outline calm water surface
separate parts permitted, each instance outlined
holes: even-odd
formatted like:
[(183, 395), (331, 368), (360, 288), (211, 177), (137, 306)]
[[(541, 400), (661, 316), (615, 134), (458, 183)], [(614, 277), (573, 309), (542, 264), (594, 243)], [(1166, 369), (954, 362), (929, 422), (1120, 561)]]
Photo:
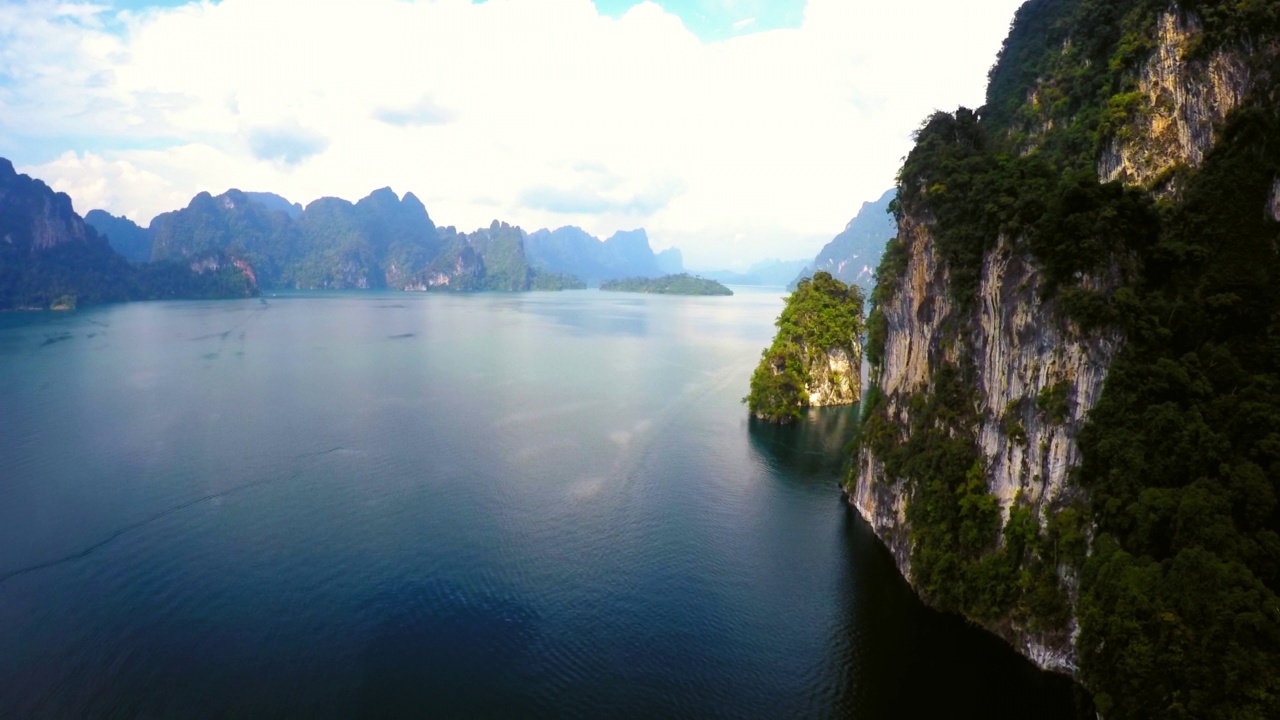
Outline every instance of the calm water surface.
[(465, 296), (382, 294), (293, 295), (246, 301), (129, 304), (62, 314), (6, 314), (0, 321), (0, 717), (33, 717), (1074, 717), (1071, 683), (1035, 671), (999, 641), (919, 605), (863, 522), (843, 502), (835, 486), (852, 417), (848, 410), (813, 413), (798, 427), (778, 429), (749, 422), (740, 398), (782, 303), (777, 289), (721, 298), (671, 298), (580, 292)]

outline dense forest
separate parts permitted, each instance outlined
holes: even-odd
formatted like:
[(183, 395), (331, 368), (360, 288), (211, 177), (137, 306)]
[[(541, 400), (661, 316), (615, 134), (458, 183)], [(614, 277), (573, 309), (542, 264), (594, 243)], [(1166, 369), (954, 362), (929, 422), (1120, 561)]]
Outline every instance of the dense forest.
[[(990, 81), (985, 108), (935, 114), (924, 123), (901, 172), (896, 214), (931, 218), (936, 251), (946, 265), (956, 305), (972, 302), (984, 258), (1002, 237), (1036, 260), (1045, 281), (1040, 291), (1086, 332), (1121, 332), (1125, 341), (1108, 374), (1101, 397), (1079, 434), (1078, 499), (1055, 507), (1043, 528), (1015, 507), (1005, 526), (984, 486), (969, 397), (974, 391), (963, 367), (944, 366), (912, 404), (916, 424), (904, 434), (888, 420), (873, 388), (865, 410), (860, 445), (886, 460), (888, 474), (911, 479), (912, 570), (923, 594), (940, 607), (994, 623), (1010, 618), (1068, 632), (1070, 593), (1060, 579), (1078, 577), (1079, 671), (1104, 717), (1280, 717), (1280, 412), (1280, 223), (1265, 210), (1280, 173), (1280, 53), (1280, 2), (1184, 0), (1182, 20), (1199, 32), (1180, 61), (1207, 63), (1219, 49), (1242, 57), (1252, 81), (1197, 169), (1181, 162), (1142, 185), (1100, 181), (1097, 159), (1147, 115), (1168, 109), (1146, 106), (1136, 88), (1136, 68), (1155, 48), (1157, 18), (1170, 9), (1167, 0), (1032, 0), (1020, 9)], [(907, 261), (903, 248), (891, 242), (878, 271), (869, 325), (868, 358), (881, 363), (888, 329), (880, 306), (895, 293)], [(1118, 277), (1112, 288), (1089, 286), (1085, 277)], [(1044, 413), (1062, 401), (1051, 393), (1037, 400)]]
[(661, 294), (729, 296), (733, 295), (733, 291), (717, 281), (682, 273), (654, 278), (637, 277), (606, 281), (600, 284), (600, 290), (609, 291)]

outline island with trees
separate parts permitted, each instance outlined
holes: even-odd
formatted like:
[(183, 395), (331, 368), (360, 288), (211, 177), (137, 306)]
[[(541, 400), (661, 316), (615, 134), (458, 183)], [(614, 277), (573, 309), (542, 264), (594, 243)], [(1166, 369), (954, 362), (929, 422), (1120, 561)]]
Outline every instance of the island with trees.
[(802, 279), (788, 300), (776, 323), (778, 331), (771, 346), (764, 351), (750, 382), (750, 393), (743, 399), (752, 414), (762, 420), (784, 424), (799, 419), (804, 408), (858, 403), (861, 391), (862, 336), (865, 332), (863, 313), (864, 298), (857, 285), (847, 285), (823, 270), (811, 277)]
[(637, 277), (606, 281), (600, 284), (600, 290), (609, 291), (660, 294), (716, 296), (733, 296), (732, 290), (717, 281), (681, 273), (652, 278)]

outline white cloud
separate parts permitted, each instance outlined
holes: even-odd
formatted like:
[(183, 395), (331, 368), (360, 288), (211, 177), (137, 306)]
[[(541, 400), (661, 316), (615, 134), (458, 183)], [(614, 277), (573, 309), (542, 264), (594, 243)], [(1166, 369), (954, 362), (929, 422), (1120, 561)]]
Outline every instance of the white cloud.
[[(225, 0), (133, 14), (47, 1), (0, 7), (0, 142), (59, 147), (22, 167), (72, 195), (81, 211), (96, 207), (142, 219), (184, 205), (198, 190), (269, 189), (302, 203), (326, 194), (355, 199), (385, 185), (418, 194), (437, 221), (469, 229), (499, 218), (531, 228), (577, 224), (599, 235), (644, 225), (657, 246), (679, 245), (691, 267), (742, 264), (761, 257), (806, 257), (841, 229), (863, 201), (876, 198), (891, 182), (918, 122), (931, 110), (981, 102), (985, 76), (1019, 0), (961, 4), (938, 0), (810, 0), (801, 29), (747, 32), (724, 42), (702, 43), (673, 15), (647, 1), (615, 20), (599, 15), (589, 0), (471, 0), (324, 2), (313, 0)], [(149, 147), (155, 137), (171, 139), (168, 147)]]

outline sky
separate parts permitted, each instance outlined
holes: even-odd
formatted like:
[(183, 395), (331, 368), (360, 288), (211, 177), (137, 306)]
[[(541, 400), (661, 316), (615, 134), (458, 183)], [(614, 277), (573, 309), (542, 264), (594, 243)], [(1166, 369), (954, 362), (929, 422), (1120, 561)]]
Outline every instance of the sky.
[(0, 156), (69, 195), (80, 214), (97, 207), (146, 225), (158, 213), (184, 207), (199, 191), (273, 191), (302, 204), (327, 195), (355, 200), (382, 186), (420, 197), (436, 223), (468, 231), (500, 219), (531, 230), (576, 225), (600, 237), (643, 226), (655, 248), (680, 247), (689, 268), (743, 268), (758, 260), (811, 258), (868, 202), (890, 188), (916, 128), (932, 111), (982, 105), (986, 78), (1020, 0), (644, 0), (227, 0), (184, 3), (177, 0), (0, 0)]

